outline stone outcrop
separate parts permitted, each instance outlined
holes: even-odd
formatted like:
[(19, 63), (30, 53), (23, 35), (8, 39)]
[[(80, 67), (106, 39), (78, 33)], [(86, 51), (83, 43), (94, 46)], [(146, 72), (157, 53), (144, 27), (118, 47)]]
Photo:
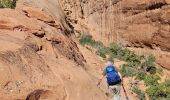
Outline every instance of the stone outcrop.
[(89, 76), (85, 69), (85, 60), (83, 56), (79, 50), (76, 43), (72, 39), (73, 32), (73, 28), (67, 21), (65, 15), (58, 2), (58, 0), (52, 0), (48, 1), (44, 0), (18, 0), (16, 9), (0, 9), (0, 73), (0, 100), (16, 100), (20, 99), (25, 100), (39, 100), (43, 99), (54, 100), (88, 100), (92, 99), (101, 100), (106, 100), (107, 98), (105, 94), (98, 88), (94, 82), (92, 82), (93, 78)]

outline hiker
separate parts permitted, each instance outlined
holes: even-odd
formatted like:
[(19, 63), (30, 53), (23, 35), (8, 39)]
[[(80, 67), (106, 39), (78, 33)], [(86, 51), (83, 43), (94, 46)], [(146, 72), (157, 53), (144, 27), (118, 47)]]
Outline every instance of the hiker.
[(122, 79), (121, 75), (118, 71), (113, 65), (114, 63), (114, 61), (110, 60), (108, 60), (106, 66), (105, 70), (103, 71), (103, 75), (101, 79), (102, 80), (104, 76), (106, 76), (108, 87), (112, 95), (112, 100), (120, 100), (120, 95), (121, 83)]

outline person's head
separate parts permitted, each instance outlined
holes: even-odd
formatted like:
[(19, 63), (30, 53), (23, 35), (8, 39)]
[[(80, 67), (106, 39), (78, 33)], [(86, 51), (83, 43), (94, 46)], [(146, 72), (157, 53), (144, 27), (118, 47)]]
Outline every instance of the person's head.
[(107, 58), (107, 62), (106, 66), (112, 66), (114, 64), (114, 60), (110, 57)]
[(114, 59), (112, 58), (113, 57), (107, 56), (106, 60), (108, 61), (106, 62), (112, 62), (114, 65)]

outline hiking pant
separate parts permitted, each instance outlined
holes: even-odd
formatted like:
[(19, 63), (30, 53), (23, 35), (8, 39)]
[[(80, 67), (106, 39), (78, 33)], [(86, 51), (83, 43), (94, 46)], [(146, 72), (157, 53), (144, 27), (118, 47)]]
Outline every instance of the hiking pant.
[(121, 84), (115, 84), (117, 85), (109, 86), (109, 89), (111, 93), (111, 97), (112, 99), (110, 100), (120, 100), (121, 96), (120, 95)]

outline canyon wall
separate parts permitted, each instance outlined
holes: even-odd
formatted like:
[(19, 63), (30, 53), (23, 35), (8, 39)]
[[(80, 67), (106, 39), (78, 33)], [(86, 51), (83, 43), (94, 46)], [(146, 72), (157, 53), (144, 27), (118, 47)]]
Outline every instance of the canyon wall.
[(170, 63), (169, 61), (170, 57), (170, 29), (169, 17), (170, 11), (170, 0), (80, 0), (82, 1), (76, 0), (62, 0), (61, 3), (64, 10), (67, 16), (68, 21), (74, 26), (77, 33), (82, 33), (91, 34), (95, 40), (101, 41), (105, 43), (106, 45), (110, 43), (115, 42), (120, 43), (121, 45), (129, 47), (141, 54), (146, 54), (147, 50), (149, 54), (153, 54), (157, 57), (157, 62), (162, 66), (169, 69)]
[(72, 38), (73, 32), (73, 28), (66, 19), (65, 15), (58, 0), (18, 0), (16, 9), (10, 9), (8, 8), (0, 9), (0, 73), (0, 100), (43, 100), (41, 99), (51, 100), (106, 100), (107, 98), (104, 92), (103, 92), (96, 86), (97, 80), (93, 80), (94, 78), (89, 75), (85, 69), (86, 65), (86, 61), (84, 58), (77, 45)]

